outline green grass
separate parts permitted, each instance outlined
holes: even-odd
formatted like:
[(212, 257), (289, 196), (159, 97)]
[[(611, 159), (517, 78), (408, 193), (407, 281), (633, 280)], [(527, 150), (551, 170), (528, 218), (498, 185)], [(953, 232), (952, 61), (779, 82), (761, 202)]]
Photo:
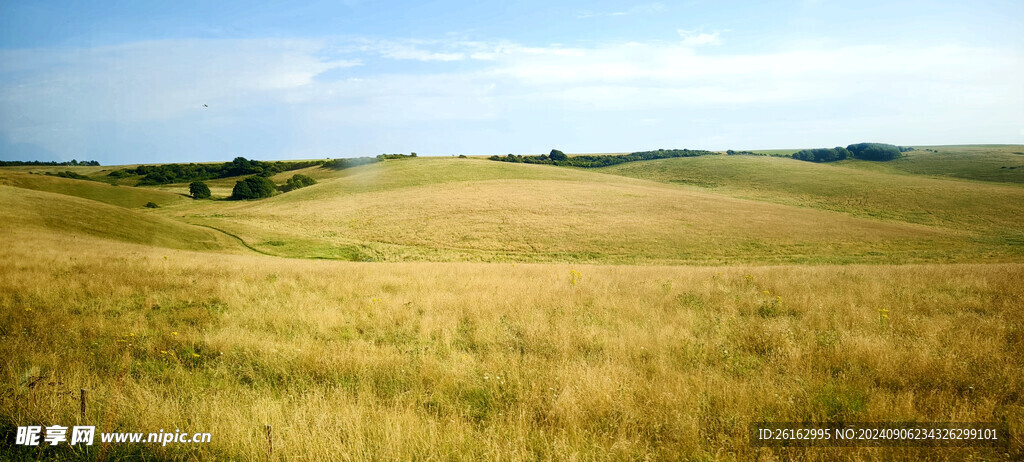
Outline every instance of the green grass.
[(123, 186), (115, 186), (100, 182), (63, 178), (40, 174), (30, 174), (2, 168), (0, 172), (0, 184), (21, 188), (73, 196), (128, 208), (143, 208), (147, 202), (153, 202), (161, 206), (166, 206), (191, 200), (181, 195), (152, 189)]
[(622, 165), (604, 168), (602, 172), (690, 187), (729, 196), (837, 212), (852, 216), (944, 228), (980, 239), (988, 237), (1004, 237), (1011, 240), (1024, 238), (1021, 229), (1021, 218), (1024, 214), (1024, 189), (1019, 186), (934, 178), (905, 174), (895, 174), (877, 163), (862, 161), (819, 164), (782, 158), (743, 156), (671, 159)]
[(703, 264), (748, 262), (779, 263), (905, 262), (977, 258), (981, 250), (953, 232), (913, 224), (884, 222), (870, 217), (849, 217), (832, 212), (746, 200), (613, 175), (541, 165), (514, 164), (468, 159), (420, 159), (379, 163), (330, 174), (321, 174), (316, 185), (263, 200), (250, 202), (197, 201), (165, 210), (175, 217), (225, 230), (264, 252), (282, 256), (382, 261), (484, 261)]
[(58, 232), (69, 237), (98, 237), (122, 242), (144, 244), (158, 247), (199, 250), (217, 250), (238, 249), (237, 244), (221, 233), (162, 217), (149, 212), (137, 211), (96, 201), (68, 195), (0, 185), (0, 228), (13, 243), (33, 234)]
[[(944, 178), (957, 178), (992, 182), (1015, 183), (1020, 184), (1024, 183), (1024, 145), (967, 145), (965, 146), (918, 146), (915, 151), (904, 153), (904, 157), (889, 162), (875, 163), (853, 162), (850, 166), (859, 168)], [(938, 152), (925, 151), (933, 150)]]

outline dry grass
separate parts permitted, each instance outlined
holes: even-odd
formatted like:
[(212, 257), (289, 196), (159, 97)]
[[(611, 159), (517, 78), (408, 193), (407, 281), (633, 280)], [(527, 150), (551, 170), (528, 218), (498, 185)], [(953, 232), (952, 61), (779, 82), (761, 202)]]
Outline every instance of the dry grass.
[(1007, 251), (993, 252), (957, 230), (866, 218), (807, 208), (753, 201), (613, 175), (541, 165), (509, 164), (482, 160), (440, 158), (385, 162), (321, 177), (318, 185), (261, 201), (228, 203), (208, 201), (165, 210), (177, 218), (221, 228), (243, 238), (248, 244), (274, 255), (380, 261), (484, 261), (680, 264), (906, 262), (995, 260)]
[[(275, 426), (275, 458), (291, 460), (710, 460), (799, 458), (813, 460), (1024, 458), (1018, 438), (1007, 456), (982, 449), (946, 451), (858, 449), (779, 453), (749, 447), (746, 441), (747, 423), (758, 420), (1003, 421), (1018, 429), (1024, 419), (1021, 396), (1024, 385), (1024, 264), (963, 265), (721, 268), (441, 263), (359, 264), (175, 251), (39, 232), (13, 232), (20, 246), (4, 246), (0, 259), (0, 379), (4, 387), (0, 409), (5, 445), (15, 425), (78, 423), (76, 390), (87, 387), (94, 398), (85, 421), (105, 431), (155, 431), (160, 428), (213, 432), (213, 443), (201, 446), (98, 445), (81, 454), (62, 448), (47, 455), (107, 459), (126, 457), (258, 460), (267, 456), (262, 425)], [(890, 310), (884, 323), (878, 309)]]

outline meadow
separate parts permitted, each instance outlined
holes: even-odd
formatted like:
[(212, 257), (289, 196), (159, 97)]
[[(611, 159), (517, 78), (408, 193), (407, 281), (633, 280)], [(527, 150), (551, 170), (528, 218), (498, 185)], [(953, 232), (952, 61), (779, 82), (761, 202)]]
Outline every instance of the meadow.
[[(225, 201), (224, 185), (210, 182), (216, 200), (185, 199), (187, 184), (138, 188), (30, 174), (28, 169), (0, 169), (0, 374), (0, 453), (15, 460), (909, 460), (1018, 460), (1024, 456), (1019, 432), (1002, 448), (755, 448), (748, 443), (748, 425), (755, 421), (880, 422), (988, 421), (1006, 424), (1016, 433), (1024, 421), (1024, 271), (1020, 183), (986, 178), (983, 166), (956, 176), (853, 162), (823, 165), (772, 157), (706, 156), (625, 164), (596, 171), (451, 158), (392, 160), (342, 171), (305, 169), (319, 184), (259, 201)], [(80, 424), (95, 424), (103, 431), (211, 431), (210, 444), (120, 444), (31, 448), (11, 446), (17, 425)], [(89, 390), (89, 407), (82, 420), (77, 393)], [(82, 167), (82, 174), (103, 175), (98, 167)], [(137, 204), (160, 199), (156, 210)], [(273, 453), (263, 426), (272, 427)]]

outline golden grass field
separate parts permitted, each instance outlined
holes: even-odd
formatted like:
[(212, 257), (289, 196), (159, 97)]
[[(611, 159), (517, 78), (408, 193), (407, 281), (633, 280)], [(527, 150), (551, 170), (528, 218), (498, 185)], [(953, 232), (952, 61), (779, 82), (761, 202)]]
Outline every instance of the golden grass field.
[[(187, 185), (139, 188), (27, 174), (28, 169), (0, 169), (0, 384), (0, 452), (15, 460), (762, 460), (1020, 460), (1024, 455), (1019, 429), (1024, 421), (1024, 269), (1020, 183), (885, 171), (873, 165), (818, 165), (777, 158), (715, 156), (624, 164), (606, 172), (450, 158), (389, 161), (339, 172), (307, 168), (321, 183), (259, 202), (195, 201), (180, 196)], [(756, 448), (748, 443), (748, 425), (756, 421), (1001, 422), (1014, 432), (1008, 448)], [(26, 448), (10, 446), (16, 426), (82, 423), (107, 431), (156, 432), (159, 428), (213, 433), (210, 445), (98, 444), (91, 447)], [(164, 199), (159, 209), (142, 209), (128, 197)], [(90, 391), (85, 421), (79, 417), (78, 389)], [(835, 193), (816, 180), (823, 174), (843, 193)], [(273, 427), (273, 454), (263, 426)]]

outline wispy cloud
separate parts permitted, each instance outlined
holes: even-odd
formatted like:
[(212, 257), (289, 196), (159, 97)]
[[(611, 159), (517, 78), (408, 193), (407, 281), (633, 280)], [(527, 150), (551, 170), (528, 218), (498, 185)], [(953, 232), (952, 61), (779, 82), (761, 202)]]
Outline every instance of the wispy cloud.
[(681, 29), (677, 29), (677, 33), (682, 37), (682, 44), (686, 46), (721, 45), (720, 33), (717, 31), (710, 33), (706, 33), (698, 31), (693, 31)]
[[(83, 150), (100, 148), (95, 139), (102, 138), (122, 151), (175, 152), (194, 147), (179, 140), (196, 133), (219, 137), (222, 141), (212, 147), (195, 142), (196, 149), (223, 149), (227, 146), (242, 146), (279, 156), (317, 154), (357, 137), (387, 145), (399, 136), (384, 128), (400, 125), (421, 144), (443, 150), (473, 144), (513, 146), (526, 132), (544, 141), (546, 133), (579, 133), (596, 146), (610, 141), (608, 131), (594, 132), (592, 128), (610, 121), (629, 125), (629, 114), (642, 114), (634, 128), (636, 137), (665, 136), (664, 127), (691, 124), (695, 117), (721, 117), (722, 126), (737, 125), (731, 136), (740, 137), (763, 118), (777, 124), (781, 113), (794, 120), (787, 130), (836, 133), (852, 130), (900, 130), (917, 135), (941, 126), (949, 133), (993, 133), (1009, 123), (1014, 134), (1023, 126), (1024, 91), (1014, 77), (1024, 73), (1024, 60), (1013, 51), (963, 46), (848, 46), (822, 50), (812, 46), (761, 53), (707, 53), (703, 46), (720, 43), (719, 32), (680, 31), (678, 40), (598, 44), (593, 46), (530, 46), (506, 41), (426, 40), (187, 40), (142, 42), (112, 47), (0, 51), (0, 126), (9, 146), (23, 143), (79, 159)], [(374, 63), (430, 60), (430, 67), (375, 69)], [(267, 131), (288, 142), (269, 146), (262, 137)], [(817, 113), (830, 113), (829, 127), (822, 128)], [(979, 128), (981, 117), (994, 123)], [(441, 127), (449, 136), (435, 136)]]

